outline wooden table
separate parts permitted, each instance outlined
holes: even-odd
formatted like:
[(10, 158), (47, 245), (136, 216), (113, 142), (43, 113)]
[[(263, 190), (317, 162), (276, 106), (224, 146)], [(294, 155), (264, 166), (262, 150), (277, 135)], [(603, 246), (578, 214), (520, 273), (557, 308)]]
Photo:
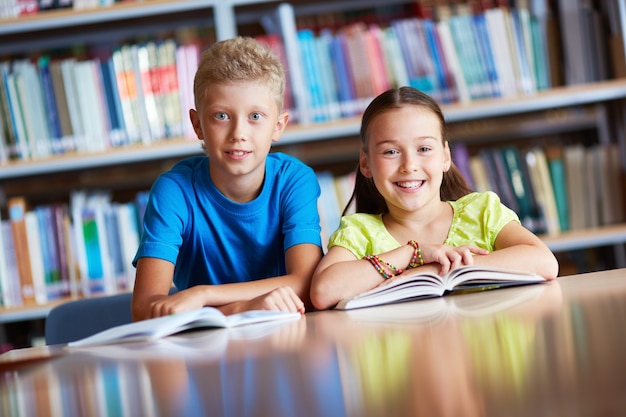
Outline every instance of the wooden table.
[(194, 331), (151, 343), (135, 343), (76, 350), (58, 346), (13, 350), (0, 356), (0, 416), (199, 416), (432, 416), (625, 416), (626, 408), (626, 269), (620, 269), (560, 278), (557, 282), (459, 295), (346, 312), (332, 311), (308, 313), (299, 321), (249, 328)]

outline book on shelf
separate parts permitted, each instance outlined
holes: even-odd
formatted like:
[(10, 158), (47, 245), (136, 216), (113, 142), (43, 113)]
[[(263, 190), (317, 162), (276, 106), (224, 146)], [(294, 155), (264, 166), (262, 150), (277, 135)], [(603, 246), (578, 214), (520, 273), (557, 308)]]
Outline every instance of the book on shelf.
[(67, 58), (62, 60), (60, 65), (64, 89), (72, 135), (72, 149), (80, 149), (84, 146), (85, 140), (85, 128), (83, 124), (85, 118), (82, 117), (82, 112), (87, 110), (81, 109), (79, 101), (80, 89), (78, 82), (76, 71), (77, 60), (73, 58)]
[(585, 172), (583, 172), (583, 176), (585, 183), (582, 188), (586, 191), (584, 200), (586, 205), (585, 216), (585, 228), (597, 228), (600, 224), (600, 206), (609, 201), (602, 201), (603, 197), (601, 194), (601, 186), (599, 182), (600, 178), (600, 162), (598, 159), (597, 146), (586, 147), (584, 153), (584, 160)]
[(470, 8), (466, 5), (459, 4), (450, 16), (448, 20), (454, 46), (460, 62), (462, 71), (472, 99), (478, 99), (494, 96), (494, 89), (487, 70), (487, 67), (483, 61), (481, 51), (474, 20)]
[(586, 179), (585, 181), (586, 166), (585, 149), (582, 144), (574, 144), (565, 147), (563, 150), (563, 163), (565, 171), (565, 183), (567, 190), (567, 201), (569, 225), (569, 230), (580, 230), (585, 228), (588, 206), (587, 206), (585, 189)]
[(49, 70), (51, 81), (52, 94), (54, 96), (59, 126), (61, 134), (60, 149), (57, 149), (53, 144), (53, 151), (65, 152), (73, 149), (73, 139), (74, 135), (72, 125), (68, 100), (63, 73), (62, 60), (51, 60), (49, 63)]
[(502, 7), (487, 8), (484, 13), (488, 32), (494, 56), (494, 63), (496, 67), (499, 82), (498, 87), (502, 97), (515, 97), (517, 94), (516, 74), (514, 65), (514, 56), (509, 39), (510, 34), (507, 28), (508, 10)]
[(315, 45), (318, 57), (318, 67), (320, 71), (321, 81), (322, 96), (328, 120), (335, 120), (342, 117), (341, 108), (339, 100), (338, 89), (336, 78), (336, 73), (331, 56), (331, 48), (334, 37), (330, 30), (322, 30), (319, 35), (315, 39)]
[(84, 135), (83, 141), (78, 143), (78, 150), (90, 152), (95, 151), (103, 151), (110, 147), (109, 138), (110, 127), (108, 125), (105, 114), (107, 110), (105, 107), (105, 98), (101, 87), (102, 83), (101, 78), (100, 65), (98, 60), (84, 60), (76, 62), (74, 69), (74, 76), (76, 77), (78, 92), (77, 96), (78, 100), (78, 105), (81, 110), (82, 123)]
[(456, 86), (452, 70), (447, 60), (443, 49), (442, 42), (438, 27), (435, 21), (431, 19), (425, 19), (422, 21), (427, 44), (431, 51), (432, 57), (434, 61), (434, 69), (437, 75), (439, 92), (438, 100), (444, 104), (458, 101), (458, 96), (456, 90)]
[(0, 219), (0, 296), (1, 306), (8, 307), (18, 306), (22, 304), (19, 284), (18, 280), (11, 277), (18, 277), (19, 273), (17, 268), (13, 238), (10, 221), (7, 219)]
[(507, 173), (506, 179), (510, 183), (514, 198), (517, 203), (518, 214), (523, 225), (534, 232), (543, 232), (542, 220), (537, 217), (536, 204), (534, 190), (531, 186), (527, 166), (522, 160), (518, 148), (514, 146), (506, 146), (500, 150), (500, 155), (504, 163), (506, 173)]
[(178, 79), (176, 55), (177, 45), (173, 39), (165, 39), (157, 44), (157, 60), (158, 64), (157, 68), (159, 84), (159, 89), (161, 96), (166, 131), (165, 137), (179, 137), (183, 136), (183, 123), (187, 121), (183, 117), (183, 109), (181, 106), (181, 99), (180, 84)]
[(45, 114), (49, 129), (49, 134), (52, 154), (58, 153), (63, 150), (59, 143), (63, 136), (61, 131), (60, 120), (57, 109), (57, 105), (55, 99), (51, 73), (50, 72), (50, 58), (47, 56), (40, 56), (37, 63), (43, 96), (45, 100)]
[(35, 292), (33, 280), (26, 223), (26, 214), (28, 210), (28, 205), (25, 197), (11, 197), (7, 202), (7, 206), (11, 228), (17, 266), (21, 299), (24, 304), (31, 304), (35, 303)]
[(372, 289), (353, 297), (342, 300), (334, 307), (339, 310), (345, 310), (416, 300), (424, 298), (441, 297), (450, 293), (468, 290), (472, 291), (548, 282), (545, 278), (531, 272), (484, 266), (477, 266), (473, 265), (459, 267), (442, 276), (432, 272), (424, 272), (391, 279)]
[(302, 29), (297, 31), (297, 38), (304, 75), (309, 94), (308, 96), (312, 122), (320, 122), (328, 120), (322, 84), (323, 82), (316, 44), (316, 37), (312, 30), (308, 29)]
[(217, 309), (212, 307), (205, 307), (198, 309), (176, 314), (150, 319), (125, 324), (108, 329), (82, 339), (68, 343), (68, 347), (80, 347), (107, 344), (113, 344), (135, 341), (147, 341), (159, 339), (191, 329), (208, 328), (229, 328), (273, 321), (296, 320), (302, 317), (300, 313), (294, 312), (259, 310), (253, 310), (230, 315), (225, 315)]
[(29, 210), (25, 212), (24, 218), (26, 229), (30, 264), (35, 304), (46, 304), (49, 300), (45, 276), (44, 255), (42, 249), (42, 237), (40, 233), (37, 215), (34, 210)]
[(546, 146), (545, 151), (546, 157), (548, 161), (548, 165), (558, 214), (560, 232), (569, 230), (570, 220), (569, 221), (570, 212), (568, 204), (569, 199), (567, 187), (567, 183), (565, 167), (563, 156), (563, 148), (559, 146)]
[(137, 68), (139, 75), (138, 79), (140, 83), (143, 96), (143, 107), (148, 122), (147, 124), (150, 134), (151, 140), (162, 140), (165, 136), (165, 116), (163, 111), (158, 66), (157, 46), (154, 40), (139, 44), (134, 50)]
[(526, 165), (527, 163), (530, 182), (535, 195), (535, 199), (545, 224), (545, 231), (549, 234), (556, 234), (560, 232), (559, 213), (558, 213), (554, 189), (551, 179), (547, 158), (543, 149), (539, 148), (535, 148), (527, 151), (525, 155)]
[(12, 151), (10, 148), (10, 155), (20, 158), (30, 158), (30, 152), (28, 144), (24, 118), (23, 115), (23, 106), (20, 100), (20, 96), (18, 92), (18, 86), (21, 76), (18, 72), (13, 71), (4, 73), (4, 82), (6, 89), (8, 109), (10, 116), (10, 120), (14, 130), (15, 145)]
[(448, 19), (441, 19), (436, 24), (436, 30), (440, 41), (442, 56), (448, 67), (451, 78), (451, 85), (454, 85), (454, 96), (458, 102), (465, 103), (471, 100), (468, 86), (464, 76), (459, 58), (456, 52)]
[(296, 20), (294, 8), (290, 3), (281, 3), (276, 8), (274, 12), (266, 15), (261, 18), (261, 23), (267, 33), (271, 33), (279, 34), (282, 39), (287, 59), (287, 72), (290, 78), (294, 112), (292, 116), (294, 121), (304, 125), (311, 123), (312, 119), (309, 94), (307, 87), (307, 81), (305, 78), (304, 65), (301, 59), (301, 54), (298, 39), (298, 30), (296, 26)]

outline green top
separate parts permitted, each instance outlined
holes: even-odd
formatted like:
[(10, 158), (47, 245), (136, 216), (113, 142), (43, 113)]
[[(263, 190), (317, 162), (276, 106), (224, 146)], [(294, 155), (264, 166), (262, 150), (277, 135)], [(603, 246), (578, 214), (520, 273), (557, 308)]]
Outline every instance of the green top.
[[(493, 251), (496, 237), (502, 228), (511, 221), (520, 222), (516, 213), (501, 203), (499, 197), (494, 192), (474, 192), (454, 201), (449, 201), (454, 213), (448, 236), (444, 244), (456, 247), (469, 244)], [(340, 246), (350, 251), (359, 259), (369, 254), (377, 254), (386, 252), (406, 244), (397, 242), (384, 226), (381, 214), (372, 214), (356, 213), (342, 217), (339, 228), (330, 237), (328, 247)], [(415, 240), (419, 241), (420, 237), (416, 235)]]

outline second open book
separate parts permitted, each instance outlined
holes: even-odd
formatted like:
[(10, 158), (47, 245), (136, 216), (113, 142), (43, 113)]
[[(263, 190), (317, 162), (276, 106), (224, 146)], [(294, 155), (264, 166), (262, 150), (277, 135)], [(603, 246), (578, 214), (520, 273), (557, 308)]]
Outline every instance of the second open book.
[(301, 317), (301, 313), (277, 311), (253, 310), (226, 316), (216, 308), (210, 307), (202, 308), (181, 313), (125, 324), (108, 329), (88, 337), (68, 343), (68, 347), (77, 347), (136, 341), (146, 341), (158, 339), (190, 329), (199, 328), (228, 328), (282, 320), (295, 320)]
[(379, 305), (412, 300), (422, 298), (442, 296), (450, 292), (468, 289), (498, 288), (499, 287), (537, 283), (547, 281), (543, 277), (530, 272), (483, 266), (472, 265), (455, 269), (443, 276), (426, 272), (395, 278), (385, 282), (379, 286), (351, 298), (341, 300), (334, 309), (344, 310)]

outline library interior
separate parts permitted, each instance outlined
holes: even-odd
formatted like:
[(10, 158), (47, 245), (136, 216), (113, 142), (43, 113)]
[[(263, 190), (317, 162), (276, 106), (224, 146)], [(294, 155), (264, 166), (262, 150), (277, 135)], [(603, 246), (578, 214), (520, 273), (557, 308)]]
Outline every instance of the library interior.
[[(213, 408), (219, 415), (503, 415), (620, 415), (626, 404), (617, 391), (624, 383), (625, 367), (610, 363), (626, 346), (621, 327), (626, 290), (626, 0), (289, 0), (7, 0), (0, 3), (0, 354), (2, 415), (38, 415), (44, 407), (55, 415), (197, 415)], [(284, 106), (290, 115), (288, 127), (271, 151), (293, 155), (314, 169), (322, 191), (318, 204), (324, 250), (352, 194), (359, 157), (361, 114), (374, 97), (389, 89), (409, 84), (434, 98), (445, 115), (453, 160), (474, 191), (492, 191), (556, 254), (560, 270), (556, 282), (346, 311), (310, 312), (298, 321), (245, 330), (224, 329), (185, 333), (156, 343), (141, 342), (81, 350), (46, 343), (46, 318), (55, 307), (78, 300), (131, 294), (136, 273), (132, 263), (140, 240), (143, 214), (152, 182), (178, 161), (204, 153), (188, 117), (193, 104), (193, 79), (201, 52), (213, 43), (240, 35), (252, 37), (269, 47), (283, 63), (287, 76)]]

